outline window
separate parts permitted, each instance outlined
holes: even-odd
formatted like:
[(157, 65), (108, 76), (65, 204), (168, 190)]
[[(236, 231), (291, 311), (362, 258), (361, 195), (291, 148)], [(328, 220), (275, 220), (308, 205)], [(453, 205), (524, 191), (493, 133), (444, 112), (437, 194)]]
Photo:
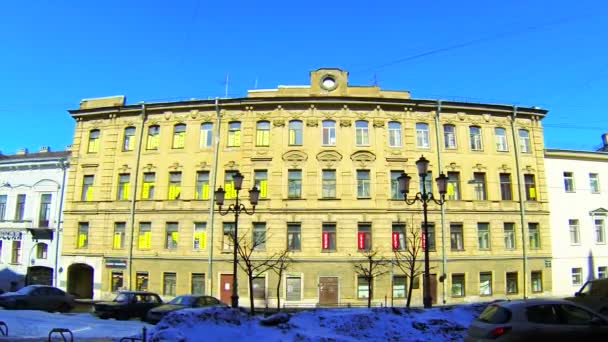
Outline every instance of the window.
[(432, 193), (433, 189), (432, 184), (433, 184), (432, 179), (433, 181), (432, 172), (430, 171), (429, 170), (424, 178), (424, 182), (422, 176), (419, 176), (420, 191), (422, 193)]
[(579, 225), (579, 221), (575, 219), (570, 219), (569, 222), (569, 227), (570, 243), (573, 244), (580, 244)]
[(597, 194), (600, 193), (599, 180), (598, 174), (596, 173), (590, 173), (589, 175), (590, 187), (591, 193)]
[(422, 277), (417, 276), (413, 278), (412, 283), (412, 289), (419, 289), (420, 287), (420, 278)]
[(536, 201), (537, 199), (537, 195), (535, 183), (535, 176), (532, 174), (524, 174), (524, 179), (526, 194), (526, 200), (531, 201)]
[(601, 244), (605, 243), (605, 234), (604, 223), (604, 219), (596, 219), (594, 220), (595, 232), (595, 242), (597, 243), (601, 243)]
[(253, 288), (252, 290), (253, 294), (253, 298), (256, 299), (262, 300), (266, 299), (266, 280), (264, 276), (257, 276), (259, 277), (254, 277), (252, 283)]
[(195, 250), (202, 250), (206, 249), (206, 234), (207, 226), (206, 222), (195, 222), (194, 225), (193, 248)]
[(473, 179), (474, 189), (475, 199), (478, 200), (487, 200), (486, 183), (486, 178), (485, 173), (479, 172), (475, 172), (474, 175), (474, 181)]
[(229, 125), (228, 138), (228, 142), (227, 146), (230, 147), (239, 147), (241, 144), (241, 123), (239, 122), (230, 122)]
[(515, 249), (515, 236), (514, 223), (505, 222), (504, 225), (503, 229), (504, 233), (504, 245), (505, 249)]
[(195, 198), (198, 200), (208, 200), (209, 198), (209, 171), (197, 171), (196, 190), (195, 194)]
[(528, 223), (529, 244), (531, 249), (536, 249), (540, 248), (540, 235), (538, 223)]
[(454, 297), (464, 297), (465, 295), (465, 275), (463, 274), (452, 274), (451, 279), (451, 296)]
[(303, 125), (302, 121), (298, 120), (293, 120), (289, 122), (289, 145), (295, 146), (301, 146), (303, 143)]
[(572, 285), (581, 285), (582, 283), (582, 268), (573, 268), (571, 269), (572, 281)]
[(389, 146), (392, 147), (401, 147), (402, 145), (401, 124), (402, 123), (392, 121), (388, 123), (389, 142)]
[(163, 275), (163, 295), (166, 296), (175, 296), (176, 294), (176, 273), (168, 272), (164, 272)]
[(295, 170), (291, 169), (293, 170), (288, 170), (288, 198), (297, 199), (302, 197), (302, 170)]
[(119, 174), (118, 186), (117, 193), (117, 200), (128, 200), (129, 198), (130, 184), (130, 174)]
[(138, 243), (138, 248), (141, 249), (150, 249), (151, 247), (151, 223), (149, 222), (141, 222), (139, 226)]
[(517, 294), (518, 292), (518, 273), (516, 272), (507, 272), (506, 275), (506, 293), (509, 294)]
[(36, 246), (36, 258), (39, 259), (47, 259), (48, 257), (48, 245), (45, 243), (37, 243)]
[(459, 187), (460, 189), (460, 181), (459, 172), (448, 172), (447, 195), (448, 200), (459, 200), (461, 199), (460, 192)]
[(500, 173), (499, 178), (500, 182), (501, 200), (508, 201), (512, 200), (512, 191), (511, 174), (507, 173)]
[(390, 175), (391, 177), (391, 181), (390, 185), (391, 189), (391, 199), (398, 200), (403, 200), (405, 195), (401, 193), (399, 189), (399, 184), (398, 179), (403, 171), (391, 171)]
[(508, 147), (507, 140), (506, 131), (504, 128), (498, 127), (496, 128), (495, 129), (495, 134), (496, 150), (500, 152), (508, 151)]
[(301, 223), (287, 223), (287, 247), (288, 251), (301, 251)]
[(234, 186), (234, 176), (239, 172), (237, 171), (225, 171), (224, 189), (226, 193), (225, 194), (225, 199), (231, 199), (236, 198), (236, 190)]
[[(434, 223), (428, 223), (427, 227), (428, 231), (428, 242), (424, 241), (424, 237), (422, 235), (421, 238), (423, 242), (423, 246), (424, 247), (428, 246), (429, 250), (430, 251), (434, 251), (436, 246), (435, 241), (435, 227)], [(422, 230), (422, 234), (423, 232), (425, 230)]]
[(266, 224), (262, 222), (255, 222), (257, 223), (253, 223), (253, 235), (252, 235), (254, 250), (258, 251), (265, 250), (266, 244)]
[(158, 150), (160, 143), (160, 127), (161, 126), (155, 125), (148, 127), (148, 131), (146, 147), (147, 150)]
[(335, 146), (336, 144), (336, 122), (332, 120), (324, 120), (322, 123), (322, 145), (327, 146)]
[(268, 196), (267, 192), (268, 188), (268, 174), (267, 170), (255, 170), (254, 173), (254, 186), (260, 191), (260, 195), (259, 198), (267, 198)]
[(451, 223), (450, 226), (450, 235), (451, 249), (454, 250), (462, 250), (464, 249), (463, 242), (463, 225), (459, 223)]
[(234, 246), (233, 237), (235, 230), (235, 226), (234, 222), (224, 222), (223, 225), (223, 235), (222, 250), (227, 252), (232, 250)]
[(172, 148), (177, 149), (183, 149), (185, 145), (186, 124), (176, 124), (174, 127), (172, 146)]
[(490, 249), (490, 236), (489, 223), (478, 223), (478, 243), (479, 249)]
[(371, 224), (363, 223), (359, 223), (358, 226), (357, 242), (358, 250), (363, 251), (369, 251), (371, 248)]
[(301, 299), (301, 288), (302, 286), (301, 277), (289, 276), (287, 277), (286, 278), (286, 300), (289, 301), (300, 301)]
[(324, 223), (322, 227), (322, 247), (323, 251), (336, 251), (336, 225), (333, 223)]
[(148, 291), (148, 284), (149, 276), (147, 272), (136, 272), (136, 290), (139, 291)]
[(564, 183), (565, 191), (568, 192), (575, 192), (575, 190), (574, 177), (572, 172), (563, 172), (564, 179)]
[(95, 153), (99, 152), (99, 148), (100, 130), (95, 129), (90, 131), (89, 134), (88, 148), (87, 151), (89, 153)]
[(51, 212), (51, 205), (52, 195), (50, 194), (41, 194), (41, 201), (40, 206), (38, 226), (41, 227), (45, 228), (49, 227), (49, 223)]
[(393, 298), (406, 298), (406, 276), (400, 275), (394, 275), (393, 278), (392, 288), (393, 290)]
[(166, 224), (165, 241), (165, 248), (168, 249), (177, 249), (178, 245), (178, 223), (172, 222)]
[(416, 136), (417, 148), (422, 148), (426, 149), (430, 148), (429, 129), (429, 128), (428, 124), (424, 123), (417, 123), (416, 126)]
[(356, 141), (356, 145), (359, 146), (367, 146), (370, 144), (369, 139), (369, 123), (366, 121), (364, 121), (359, 120), (355, 122), (356, 137), (355, 135)]
[(322, 170), (322, 198), (336, 198), (336, 170)]
[(4, 221), (6, 216), (7, 197), (7, 195), (0, 195), (0, 221)]
[(397, 224), (393, 223), (392, 226), (392, 249), (394, 250), (398, 250), (405, 251), (407, 246), (406, 243), (406, 234), (405, 225), (403, 224)]
[(202, 148), (211, 148), (213, 143), (213, 124), (211, 123), (204, 123), (201, 125), (200, 146)]
[(17, 200), (15, 214), (15, 221), (23, 221), (24, 219), (25, 212), (26, 196), (25, 194), (18, 194), (17, 196)]
[(13, 264), (20, 264), (21, 262), (21, 241), (12, 241), (11, 262)]
[(481, 128), (477, 126), (472, 126), (469, 128), (470, 142), (470, 149), (473, 151), (479, 151), (483, 150), (482, 141)]
[(123, 272), (121, 271), (112, 271), (111, 274), (111, 292), (117, 292), (123, 288), (124, 279)]
[(608, 277), (608, 268), (605, 266), (599, 266), (598, 269), (598, 279), (603, 279)]
[(457, 148), (456, 137), (456, 129), (454, 125), (445, 125), (443, 126), (444, 134), (444, 143), (445, 149), (455, 149)]
[(256, 137), (256, 146), (269, 146), (270, 132), (270, 122), (266, 121), (259, 121), (261, 122), (257, 122)]
[(483, 296), (487, 296), (492, 295), (492, 273), (490, 272), (481, 272), (480, 275), (480, 295)]
[(170, 172), (169, 177), (169, 186), (168, 199), (171, 200), (175, 200), (179, 199), (181, 191), (181, 179), (182, 173), (180, 172)]
[(124, 129), (123, 147), (123, 151), (133, 151), (135, 147), (135, 131), (136, 131), (135, 127), (128, 127)]
[(126, 223), (124, 222), (115, 222), (114, 227), (113, 244), (113, 248), (116, 249), (123, 249), (125, 245)]
[(200, 295), (204, 295), (205, 293), (205, 274), (203, 273), (193, 273), (191, 279), (191, 294)]
[(142, 193), (141, 197), (148, 200), (150, 199), (154, 199), (155, 179), (155, 173), (151, 172), (147, 172), (143, 174)]
[(78, 227), (78, 233), (77, 248), (84, 248), (88, 247), (89, 226), (89, 222), (79, 222)]
[(357, 170), (357, 198), (361, 199), (362, 198), (371, 198), (371, 192), (370, 185), (371, 187), (370, 176), (370, 171), (368, 170)]
[(357, 298), (360, 299), (366, 299), (369, 297), (370, 283), (369, 278), (362, 276), (359, 275), (357, 278)]
[(523, 129), (519, 129), (519, 138), (520, 148), (522, 153), (531, 153), (531, 147), (529, 134), (528, 130)]
[(94, 176), (92, 175), (85, 175), (83, 178), (83, 186), (82, 190), (81, 199), (83, 201), (90, 201), (92, 200), (93, 190)]

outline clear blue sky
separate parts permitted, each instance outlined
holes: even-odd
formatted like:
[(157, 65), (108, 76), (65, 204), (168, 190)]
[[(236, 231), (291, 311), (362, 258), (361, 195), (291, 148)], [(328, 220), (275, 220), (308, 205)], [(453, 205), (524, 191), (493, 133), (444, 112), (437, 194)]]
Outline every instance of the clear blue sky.
[(279, 85), (308, 85), (310, 71), (323, 67), (338, 67), (350, 72), (350, 84), (369, 85), (376, 81), (383, 89), (410, 90), (414, 98), (454, 100), (542, 107), (550, 111), (544, 122), (546, 148), (593, 150), (601, 145), (601, 133), (608, 133), (608, 122), (604, 102), (608, 88), (608, 2), (604, 0), (587, 1), (531, 0), (485, 1), (409, 0), (357, 2), (341, 0), (327, 1), (134, 1), (0, 1), (0, 137), (0, 152), (13, 155), (21, 146), (35, 152), (43, 145), (58, 151), (72, 143), (74, 121), (66, 110), (76, 109), (83, 98), (124, 95), (130, 103), (225, 97), (225, 78), (229, 75), (228, 97), (246, 97), (246, 90), (257, 88), (275, 88)]

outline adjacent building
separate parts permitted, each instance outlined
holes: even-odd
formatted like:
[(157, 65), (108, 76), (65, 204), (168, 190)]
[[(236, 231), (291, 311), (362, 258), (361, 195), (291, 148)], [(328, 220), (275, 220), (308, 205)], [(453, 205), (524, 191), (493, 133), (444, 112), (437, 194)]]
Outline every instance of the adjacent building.
[[(310, 85), (251, 91), (243, 98), (127, 105), (123, 96), (85, 100), (70, 113), (76, 122), (65, 209), (62, 280), (69, 291), (84, 297), (104, 298), (123, 288), (152, 290), (169, 297), (185, 293), (209, 293), (230, 303), (233, 255), (228, 237), (236, 222), (234, 215), (218, 216), (212, 203), (214, 189), (220, 186), (226, 190), (226, 207), (234, 201), (233, 173), (240, 171), (245, 177), (241, 198), (249, 208), (247, 190), (257, 185), (262, 196), (253, 215), (240, 215), (238, 232), (246, 241), (264, 236), (264, 243), (253, 252), (253, 260), (263, 260), (277, 251), (288, 249), (293, 262), (283, 276), (279, 296), (285, 305), (341, 305), (365, 303), (370, 291), (368, 280), (354, 272), (354, 265), (363, 262), (366, 251), (377, 250), (385, 259), (394, 259), (393, 249), (406, 249), (408, 238), (422, 228), (422, 205), (406, 205), (396, 181), (403, 171), (412, 176), (412, 195), (421, 187), (414, 162), (422, 156), (430, 160), (427, 188), (435, 189), (433, 179), (443, 172), (449, 179), (446, 205), (429, 204), (429, 239), (423, 243), (430, 253), (432, 298), (436, 304), (483, 300), (495, 298), (541, 296), (552, 291), (551, 245), (542, 124), (547, 110), (500, 105), (413, 99), (408, 91), (387, 91), (375, 86), (349, 86), (347, 72), (337, 69), (320, 69), (310, 73)], [(374, 280), (374, 304), (403, 305), (409, 280), (395, 265)], [(250, 290), (244, 274), (239, 271), (239, 291), (242, 301), (252, 290), (259, 305), (275, 305), (277, 276), (273, 271), (257, 275)], [(422, 282), (414, 278), (413, 305), (422, 303)]]
[(0, 155), (0, 289), (5, 291), (14, 290), (30, 284), (40, 284), (53, 285), (57, 284), (59, 245), (61, 225), (62, 200), (64, 191), (70, 153), (66, 151), (52, 152), (46, 147), (35, 153), (29, 153), (24, 149), (13, 155)]

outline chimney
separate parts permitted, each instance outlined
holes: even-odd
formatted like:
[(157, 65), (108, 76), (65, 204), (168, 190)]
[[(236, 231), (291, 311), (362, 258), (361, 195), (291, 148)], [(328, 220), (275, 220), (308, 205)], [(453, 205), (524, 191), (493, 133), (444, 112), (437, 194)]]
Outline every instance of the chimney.
[(28, 152), (27, 148), (20, 148), (17, 152), (16, 154), (19, 155), (24, 155), (28, 153)]
[(39, 152), (41, 153), (45, 153), (50, 152), (50, 147), (48, 146), (44, 146), (40, 148)]

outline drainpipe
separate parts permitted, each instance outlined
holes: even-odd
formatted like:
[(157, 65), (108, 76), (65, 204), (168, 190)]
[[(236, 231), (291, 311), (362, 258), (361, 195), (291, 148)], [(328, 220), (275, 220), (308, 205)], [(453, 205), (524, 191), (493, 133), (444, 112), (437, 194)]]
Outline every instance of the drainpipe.
[[(446, 295), (446, 276), (447, 266), (445, 236), (445, 205), (441, 205), (441, 228), (442, 250), (442, 273), (440, 277), (442, 285), (443, 304), (447, 304)], [(435, 128), (437, 152), (438, 170), (442, 173), (441, 151), (440, 136), (439, 131), (440, 127), (439, 122), (439, 117), (441, 113), (441, 100), (437, 100), (437, 112), (435, 116)]]
[(209, 295), (213, 295), (213, 248), (214, 216), (214, 209), (215, 191), (217, 179), (218, 162), (219, 154), (220, 132), (221, 115), (218, 97), (215, 99), (216, 119), (216, 126), (214, 159), (213, 168), (214, 166), (211, 182), (212, 182), (210, 194), (209, 211), (209, 239), (210, 243), (207, 244), (208, 248), (208, 268), (209, 290), (205, 292)]
[(55, 244), (55, 252), (54, 275), (54, 286), (58, 288), (58, 271), (59, 267), (60, 239), (61, 233), (63, 228), (62, 225), (62, 217), (64, 198), (65, 187), (67, 171), (68, 163), (66, 159), (60, 159), (60, 166), (62, 169), (63, 174), (62, 177), (62, 182), (60, 188), (60, 199), (58, 212), (56, 241)]
[(133, 284), (132, 280), (133, 276), (132, 267), (133, 257), (134, 241), (135, 221), (134, 223), (135, 215), (135, 210), (137, 189), (139, 172), (139, 168), (141, 156), (142, 142), (143, 138), (144, 126), (146, 119), (146, 112), (145, 103), (141, 102), (141, 114), (140, 135), (138, 140), (136, 158), (134, 182), (133, 181), (134, 187), (133, 185), (131, 193), (130, 220), (130, 236), (129, 245), (128, 262), (127, 260), (128, 268), (128, 290), (133, 290)]
[(520, 160), (518, 141), (515, 131), (515, 121), (517, 117), (517, 107), (513, 105), (513, 111), (511, 125), (515, 155), (516, 170), (518, 186), (518, 191), (520, 210), (520, 218), (522, 242), (523, 273), (523, 298), (527, 299), (527, 271), (528, 265), (527, 256), (526, 241), (525, 212), (525, 207), (524, 196), (525, 190), (521, 189), (526, 185), (521, 180), (521, 172), (519, 164)]

